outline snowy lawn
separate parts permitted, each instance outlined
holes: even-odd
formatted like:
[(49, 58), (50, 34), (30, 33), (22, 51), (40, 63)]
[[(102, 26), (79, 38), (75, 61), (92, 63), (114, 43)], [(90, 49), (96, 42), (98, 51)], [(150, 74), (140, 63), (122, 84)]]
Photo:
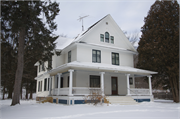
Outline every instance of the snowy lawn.
[(144, 102), (137, 105), (111, 105), (107, 106), (107, 104), (95, 106), (87, 104), (85, 104), (70, 106), (58, 104), (47, 103), (41, 104), (43, 103), (38, 103), (37, 104), (35, 100), (24, 101), (26, 100), (21, 100), (20, 105), (12, 106), (10, 106), (11, 102), (11, 100), (0, 100), (0, 119), (64, 119), (68, 118), (77, 119), (180, 119), (180, 104), (173, 103), (172, 101), (158, 100), (154, 102)]

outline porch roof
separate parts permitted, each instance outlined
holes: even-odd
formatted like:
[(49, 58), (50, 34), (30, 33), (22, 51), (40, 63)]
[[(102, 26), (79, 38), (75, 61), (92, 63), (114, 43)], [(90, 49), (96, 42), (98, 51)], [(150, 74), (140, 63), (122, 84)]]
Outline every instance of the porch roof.
[(69, 63), (68, 63), (60, 66), (56, 68), (49, 71), (48, 73), (51, 75), (56, 75), (58, 73), (65, 72), (69, 70), (69, 69), (80, 70), (94, 71), (105, 72), (121, 73), (128, 74), (145, 75), (157, 74), (159, 72), (155, 72), (141, 69), (133, 68), (134, 67), (121, 66), (112, 65), (108, 64), (98, 63), (82, 62), (74, 61)]

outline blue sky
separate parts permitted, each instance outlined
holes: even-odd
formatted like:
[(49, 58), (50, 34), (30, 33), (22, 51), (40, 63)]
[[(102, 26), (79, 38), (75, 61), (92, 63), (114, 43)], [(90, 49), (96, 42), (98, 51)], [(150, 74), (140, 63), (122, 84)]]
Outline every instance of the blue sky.
[(68, 36), (66, 37), (72, 38), (76, 37), (82, 30), (82, 22), (78, 21), (80, 15), (81, 16), (90, 15), (83, 20), (84, 24), (84, 28), (85, 30), (93, 24), (108, 14), (111, 14), (112, 17), (122, 30), (126, 31), (129, 33), (140, 32), (139, 36), (141, 35), (140, 30), (141, 28), (144, 24), (144, 17), (146, 17), (151, 6), (155, 1), (156, 0), (90, 0), (83, 0), (85, 1), (79, 0), (58, 0), (56, 1), (60, 3), (60, 10), (59, 14), (56, 19), (56, 23), (58, 24), (57, 30), (55, 33), (58, 35), (63, 34)]

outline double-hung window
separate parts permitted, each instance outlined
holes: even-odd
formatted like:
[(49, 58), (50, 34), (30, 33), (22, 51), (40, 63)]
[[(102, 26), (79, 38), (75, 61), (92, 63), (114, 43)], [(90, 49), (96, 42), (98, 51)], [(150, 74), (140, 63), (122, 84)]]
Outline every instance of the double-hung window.
[(115, 65), (119, 65), (119, 53), (112, 53), (112, 64)]
[(100, 38), (101, 42), (104, 42), (104, 35), (102, 34), (100, 34)]
[(114, 44), (114, 36), (111, 36), (111, 43)]
[(93, 48), (92, 53), (92, 62), (99, 63), (101, 63), (101, 51), (99, 50), (94, 50)]
[(68, 54), (68, 63), (71, 62), (71, 51), (69, 51)]

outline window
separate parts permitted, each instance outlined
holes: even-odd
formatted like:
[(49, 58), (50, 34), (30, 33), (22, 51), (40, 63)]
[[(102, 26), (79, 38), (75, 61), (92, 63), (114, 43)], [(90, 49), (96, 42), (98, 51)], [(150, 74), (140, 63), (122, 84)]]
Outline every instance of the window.
[(101, 42), (104, 42), (104, 35), (102, 34), (100, 34), (100, 38)]
[(61, 84), (60, 88), (63, 88), (63, 77), (61, 77)]
[(41, 70), (41, 65), (39, 65), (39, 73)]
[(98, 76), (90, 75), (90, 87), (100, 87), (100, 76)]
[(69, 51), (68, 54), (68, 63), (71, 62), (71, 51)]
[(67, 86), (68, 88), (69, 86), (69, 77), (68, 75)]
[(44, 91), (48, 90), (47, 89), (47, 79), (48, 78), (44, 79)]
[(114, 36), (111, 36), (111, 43), (114, 44)]
[(105, 32), (105, 42), (109, 43), (109, 33), (107, 32)]
[(42, 81), (39, 81), (38, 86), (38, 90), (39, 92), (42, 91)]
[(131, 77), (129, 77), (129, 84), (132, 85), (133, 85), (133, 78)]
[(56, 76), (56, 83), (55, 88), (58, 88), (58, 82), (59, 84), (58, 80), (58, 76)]
[(40, 87), (40, 91), (42, 91), (42, 82), (41, 80)]
[(115, 65), (119, 65), (119, 53), (112, 53), (112, 64)]
[(48, 77), (47, 79), (47, 83), (48, 85), (47, 89), (49, 92), (49, 85), (50, 81)]
[(101, 63), (101, 51), (99, 50), (92, 50), (92, 62)]
[(38, 83), (38, 93), (40, 90), (40, 80)]
[(42, 71), (45, 71), (44, 61), (43, 63), (42, 61)]

